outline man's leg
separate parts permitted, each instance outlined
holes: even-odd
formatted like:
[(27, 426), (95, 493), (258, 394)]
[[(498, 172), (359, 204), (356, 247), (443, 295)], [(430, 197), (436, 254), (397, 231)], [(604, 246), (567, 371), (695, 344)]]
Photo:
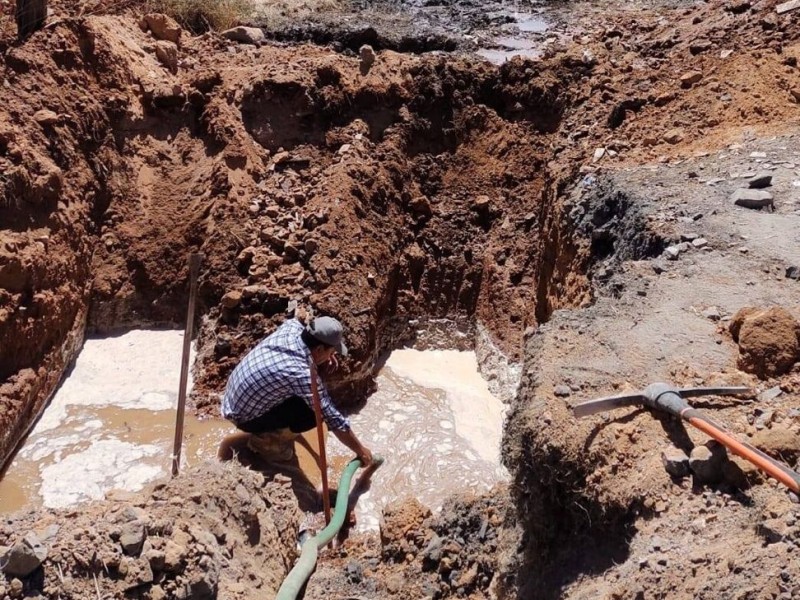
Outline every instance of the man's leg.
[(248, 443), (249, 448), (269, 460), (290, 460), (294, 454), (293, 442), (299, 434), (314, 427), (315, 423), (315, 415), (300, 397), (291, 397), (265, 414), (255, 419), (239, 425), (239, 429), (253, 434)]

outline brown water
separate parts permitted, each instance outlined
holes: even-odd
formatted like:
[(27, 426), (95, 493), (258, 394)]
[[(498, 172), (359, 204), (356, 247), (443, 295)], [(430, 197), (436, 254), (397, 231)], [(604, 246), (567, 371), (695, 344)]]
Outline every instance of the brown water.
[[(102, 497), (111, 489), (138, 490), (148, 482), (169, 475), (174, 431), (176, 395), (183, 333), (172, 331), (135, 331), (115, 338), (88, 340), (74, 368), (0, 482), (0, 513), (41, 506), (62, 507)], [(413, 495), (435, 511), (446, 497), (458, 491), (485, 489), (508, 477), (498, 462), (503, 405), (491, 395), (478, 374), (473, 352), (403, 350), (393, 353), (377, 379), (378, 389), (359, 413), (350, 417), (354, 429), (366, 446), (387, 460), (374, 476), (371, 487), (360, 496), (356, 511), (359, 530), (376, 529), (382, 508), (394, 500)], [(213, 459), (220, 453), (249, 461), (246, 438), (223, 420), (199, 421), (187, 415), (182, 465)], [(297, 457), (290, 465), (253, 465), (266, 471), (281, 472), (291, 477), (303, 510), (319, 510), (320, 474), (316, 459), (316, 436), (311, 431), (303, 444), (297, 444)], [(331, 435), (327, 440), (332, 488), (353, 455)]]

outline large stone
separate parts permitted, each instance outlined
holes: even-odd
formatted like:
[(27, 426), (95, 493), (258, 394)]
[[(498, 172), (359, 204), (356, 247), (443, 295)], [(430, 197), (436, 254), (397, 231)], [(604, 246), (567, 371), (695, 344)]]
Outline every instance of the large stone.
[(126, 523), (122, 528), (119, 542), (124, 553), (130, 556), (138, 556), (142, 549), (146, 536), (144, 523), (139, 520)]
[(143, 557), (139, 558), (123, 557), (119, 566), (119, 572), (124, 578), (124, 589), (127, 591), (132, 590), (140, 586), (153, 583), (154, 579), (153, 572), (147, 559)]
[(262, 29), (255, 27), (238, 26), (222, 32), (222, 36), (230, 40), (242, 43), (258, 45), (266, 40), (265, 35)]
[(44, 126), (54, 125), (58, 123), (59, 119), (59, 115), (53, 111), (47, 109), (43, 109), (36, 112), (33, 117), (36, 122), (41, 125)]
[(748, 307), (740, 310), (734, 317), (730, 326), (731, 333), (739, 345), (738, 367), (742, 370), (756, 375), (762, 379), (787, 373), (800, 356), (800, 323), (783, 307), (773, 307), (761, 310)]
[(800, 0), (791, 0), (781, 3), (776, 6), (776, 10), (777, 14), (783, 14), (800, 8)]
[(675, 477), (686, 477), (689, 473), (689, 458), (684, 451), (674, 446), (671, 446), (662, 451), (661, 457), (666, 471), (671, 475)]
[(156, 56), (161, 64), (168, 68), (173, 74), (177, 73), (178, 67), (178, 48), (176, 44), (172, 42), (164, 40), (156, 42), (155, 46)]
[(176, 21), (167, 15), (159, 13), (152, 13), (145, 15), (142, 21), (144, 29), (151, 31), (154, 37), (158, 40), (164, 40), (169, 41), (177, 45), (180, 45), (182, 30)]
[(702, 73), (695, 71), (694, 71), (683, 74), (680, 79), (681, 83), (681, 87), (686, 88), (690, 88), (696, 83), (703, 79)]
[(242, 292), (234, 290), (226, 293), (221, 299), (221, 303), (224, 308), (230, 309), (234, 309), (241, 303), (242, 299)]
[(694, 447), (689, 458), (689, 466), (695, 477), (698, 482), (711, 484), (720, 482), (723, 478), (723, 468), (727, 460), (727, 453), (725, 447), (714, 440), (711, 440), (704, 445)]
[(754, 189), (760, 189), (768, 187), (772, 185), (772, 174), (766, 172), (762, 172), (757, 174), (748, 180), (748, 184), (749, 188)]
[(5, 564), (3, 571), (8, 577), (25, 577), (37, 569), (47, 557), (48, 549), (39, 539), (34, 533), (28, 533), (22, 540), (14, 545), (10, 549), (2, 559)]
[(180, 572), (183, 567), (183, 562), (187, 555), (186, 547), (171, 540), (168, 540), (165, 545), (164, 550), (164, 555), (163, 570), (169, 572)]
[(774, 199), (771, 193), (759, 190), (742, 188), (736, 190), (731, 197), (736, 205), (751, 209), (774, 208)]
[(793, 462), (800, 457), (800, 435), (791, 429), (776, 426), (770, 429), (764, 429), (757, 432), (751, 439), (751, 444), (766, 453), (772, 456), (788, 462)]
[(416, 214), (422, 216), (431, 216), (433, 213), (429, 199), (425, 196), (415, 196), (409, 203), (409, 208)]
[(673, 144), (679, 143), (684, 140), (684, 135), (682, 130), (677, 128), (668, 131), (662, 135), (662, 139), (668, 143)]

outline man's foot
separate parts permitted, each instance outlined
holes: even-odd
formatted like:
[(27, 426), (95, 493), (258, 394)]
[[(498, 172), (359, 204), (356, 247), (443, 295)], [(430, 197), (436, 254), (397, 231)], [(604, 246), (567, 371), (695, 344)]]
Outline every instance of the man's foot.
[(291, 460), (295, 456), (294, 447), (294, 436), (287, 435), (282, 431), (265, 433), (259, 435), (251, 434), (247, 443), (248, 448), (266, 460), (283, 462)]

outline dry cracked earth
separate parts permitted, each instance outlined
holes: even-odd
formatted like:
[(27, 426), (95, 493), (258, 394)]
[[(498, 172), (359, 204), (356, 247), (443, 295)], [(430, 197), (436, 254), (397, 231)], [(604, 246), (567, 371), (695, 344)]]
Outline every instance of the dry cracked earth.
[[(18, 43), (5, 2), (0, 40), (0, 456), (6, 461), (50, 398), (87, 334), (182, 323), (189, 252), (202, 252), (198, 318), (198, 350), (191, 410), (216, 419), (219, 394), (236, 360), (298, 304), (345, 321), (352, 354), (332, 388), (344, 408), (355, 411), (368, 397), (379, 355), (415, 342), (420, 322), (467, 324), (485, 374), (511, 405), (502, 448), (512, 483), (479, 497), (465, 490), (436, 515), (410, 498), (387, 510), (379, 536), (353, 536), (323, 555), (305, 598), (792, 598), (800, 597), (800, 505), (796, 496), (672, 418), (633, 406), (578, 421), (570, 409), (583, 400), (634, 390), (661, 379), (679, 386), (747, 385), (752, 394), (692, 401), (736, 434), (796, 469), (800, 455), (800, 129), (800, 11), (778, 12), (775, 1), (722, 2), (577, 2), (534, 5), (554, 24), (551, 32), (532, 35), (538, 56), (493, 65), (471, 53), (514, 26), (513, 16), (480, 21), (481, 6), (464, 2), (408, 6), (422, 32), (376, 22), (365, 38), (329, 24), (298, 29), (290, 18), (265, 22), (266, 40), (251, 44), (183, 28), (139, 2), (74, 6), (54, 1), (46, 28)], [(0, 598), (271, 598), (295, 560), (299, 513), (288, 481), (228, 463), (204, 465), (176, 480), (67, 510), (42, 510), (16, 515), (0, 523), (0, 546), (10, 549), (0, 582)], [(428, 30), (444, 19), (454, 44), (439, 44)], [(377, 7), (349, 6), (344, 12), (370, 23)], [(381, 31), (399, 31), (419, 44), (404, 45)], [(365, 40), (375, 51), (356, 52)]]

